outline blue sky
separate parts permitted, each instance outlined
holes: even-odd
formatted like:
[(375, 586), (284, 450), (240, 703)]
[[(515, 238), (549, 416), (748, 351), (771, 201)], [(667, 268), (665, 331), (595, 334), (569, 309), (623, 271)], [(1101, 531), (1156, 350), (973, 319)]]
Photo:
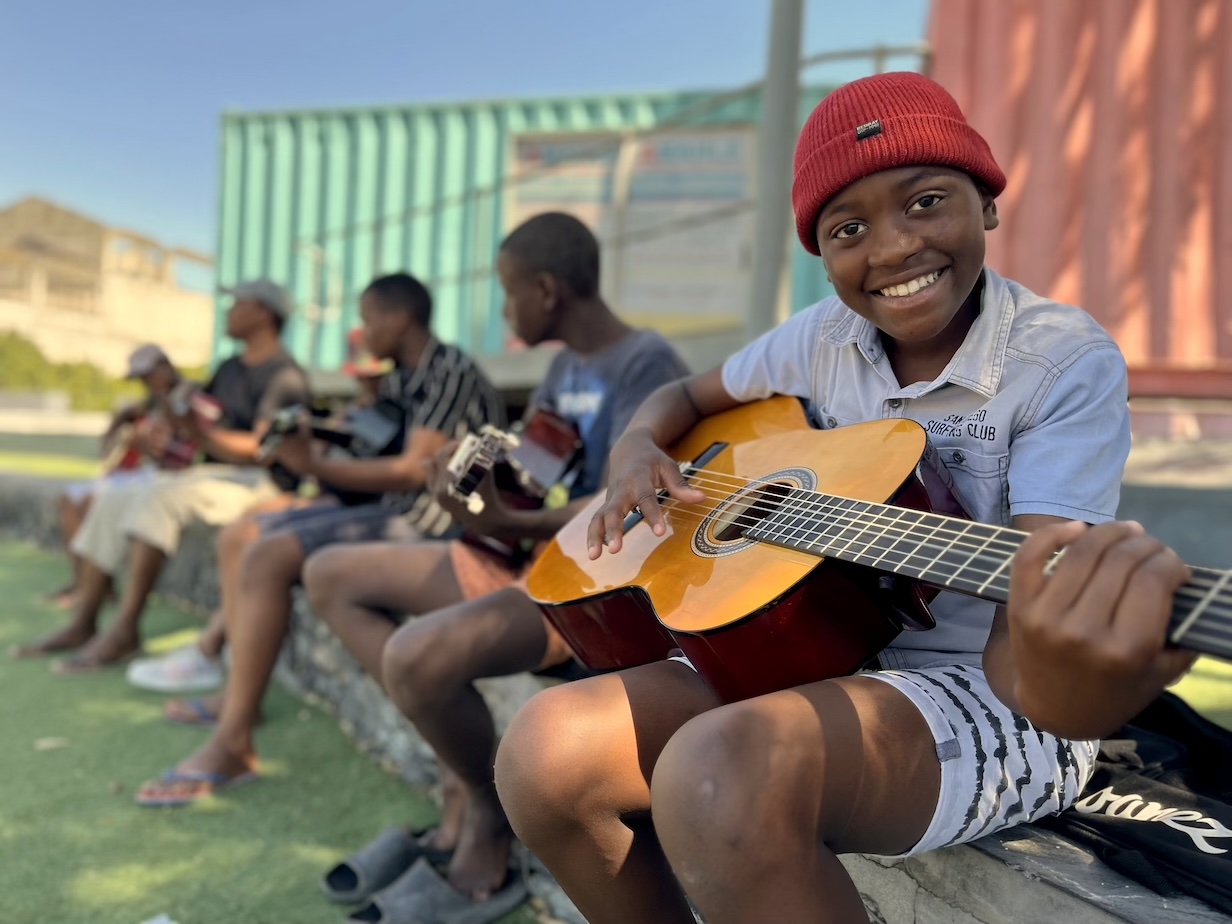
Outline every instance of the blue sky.
[[(160, 0), (51, 0), (5, 5), (5, 55), (0, 56), (0, 204), (37, 193), (116, 225), (153, 235), (167, 243), (214, 251), (219, 116), (224, 110), (299, 108), (336, 105), (722, 87), (753, 81), (765, 66), (769, 0), (454, 0), (213, 0), (207, 3)], [(928, 0), (807, 0), (804, 53), (884, 43), (910, 43), (924, 36)], [(809, 76), (837, 79), (854, 75), (831, 68)]]

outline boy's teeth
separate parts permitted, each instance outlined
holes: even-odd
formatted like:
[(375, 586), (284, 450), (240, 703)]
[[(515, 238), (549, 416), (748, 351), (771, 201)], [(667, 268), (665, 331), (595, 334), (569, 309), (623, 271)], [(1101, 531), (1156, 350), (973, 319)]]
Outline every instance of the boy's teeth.
[(905, 283), (879, 290), (879, 294), (888, 297), (900, 297), (912, 294), (934, 283), (941, 276), (941, 271), (936, 271)]

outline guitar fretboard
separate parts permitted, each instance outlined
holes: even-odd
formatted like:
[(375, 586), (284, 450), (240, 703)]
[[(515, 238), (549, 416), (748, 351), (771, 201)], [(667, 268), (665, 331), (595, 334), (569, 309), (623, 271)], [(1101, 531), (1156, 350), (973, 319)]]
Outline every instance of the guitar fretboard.
[[(1011, 560), (1027, 534), (1020, 531), (939, 515), (797, 489), (787, 494), (774, 512), (742, 531), (751, 539), (845, 561), (912, 578), (945, 590), (959, 592), (1003, 604), (1008, 601)], [(1193, 567), (1191, 579), (1175, 596), (1169, 632), (1170, 642), (1232, 660), (1232, 573)]]

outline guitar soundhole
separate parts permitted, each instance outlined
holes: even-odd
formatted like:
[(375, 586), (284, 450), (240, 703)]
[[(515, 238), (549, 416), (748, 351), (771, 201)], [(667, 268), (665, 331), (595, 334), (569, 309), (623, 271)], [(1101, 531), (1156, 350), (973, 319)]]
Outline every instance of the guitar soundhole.
[(725, 504), (712, 521), (709, 538), (717, 544), (743, 540), (747, 529), (776, 511), (789, 493), (796, 485), (785, 482), (774, 482), (756, 490), (740, 494)]
[[(744, 482), (746, 487), (718, 504), (694, 530), (691, 543), (693, 553), (704, 558), (719, 558), (738, 554), (757, 545), (757, 540), (746, 537), (746, 531), (778, 511), (795, 490), (814, 491), (818, 480), (816, 472), (808, 468), (797, 466), (770, 472), (762, 472), (757, 480)], [(729, 473), (727, 477), (734, 478), (734, 473)]]

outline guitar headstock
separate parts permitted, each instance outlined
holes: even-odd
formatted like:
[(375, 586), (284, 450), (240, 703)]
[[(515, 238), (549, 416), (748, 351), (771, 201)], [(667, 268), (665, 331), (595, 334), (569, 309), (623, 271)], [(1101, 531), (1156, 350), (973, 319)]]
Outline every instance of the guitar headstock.
[(477, 516), (484, 509), (484, 501), (476, 492), (478, 486), (507, 453), (516, 448), (520, 442), (517, 436), (491, 426), (486, 426), (478, 433), (465, 435), (447, 465), (447, 471), (450, 477), (447, 489), (450, 494), (466, 503), (467, 509)]

